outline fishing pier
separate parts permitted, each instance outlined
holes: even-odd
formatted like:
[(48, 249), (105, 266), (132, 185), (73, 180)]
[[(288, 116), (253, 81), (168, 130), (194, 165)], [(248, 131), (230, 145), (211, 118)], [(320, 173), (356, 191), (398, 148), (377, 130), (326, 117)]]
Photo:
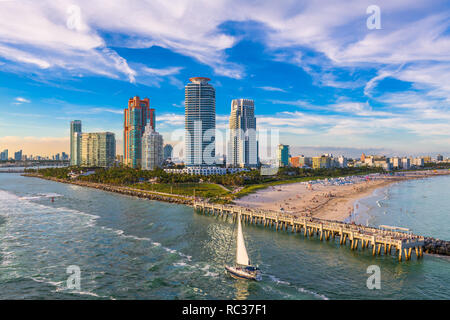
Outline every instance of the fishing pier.
[(257, 209), (253, 209), (232, 205), (221, 205), (198, 201), (194, 201), (193, 205), (194, 209), (206, 214), (227, 218), (235, 220), (240, 216), (243, 223), (259, 225), (277, 230), (290, 231), (296, 233), (302, 232), (305, 237), (315, 237), (323, 241), (339, 238), (340, 245), (349, 245), (351, 250), (371, 250), (373, 255), (390, 254), (398, 255), (398, 260), (410, 260), (414, 251), (418, 260), (423, 257), (423, 247), (425, 243), (424, 237), (412, 234), (408, 229), (388, 226), (381, 226), (377, 228), (358, 225), (341, 222), (308, 217), (301, 217), (274, 211)]

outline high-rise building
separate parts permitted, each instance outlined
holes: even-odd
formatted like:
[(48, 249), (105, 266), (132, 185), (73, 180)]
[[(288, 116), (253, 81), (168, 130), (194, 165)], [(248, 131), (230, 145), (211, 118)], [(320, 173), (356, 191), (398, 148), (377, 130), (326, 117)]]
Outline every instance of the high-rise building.
[(390, 159), (390, 163), (391, 163), (393, 168), (396, 169), (400, 169), (402, 166), (402, 162), (401, 158), (397, 157), (393, 157), (391, 158)]
[(20, 150), (14, 153), (14, 160), (17, 161), (21, 161), (22, 159), (22, 150)]
[(215, 107), (215, 90), (213, 86), (208, 83), (209, 78), (201, 77), (195, 77), (188, 79), (191, 81), (185, 87), (185, 163), (189, 166), (199, 166), (214, 165), (215, 161), (215, 130), (216, 126)]
[(289, 166), (289, 145), (287, 145), (279, 144), (278, 147), (277, 154), (278, 166), (280, 167), (284, 167)]
[(155, 131), (155, 110), (150, 108), (150, 103), (148, 98), (142, 99), (142, 100), (137, 96), (129, 99), (128, 106), (124, 111), (124, 165), (136, 168), (141, 166), (142, 152), (142, 136), (148, 122)]
[(148, 123), (145, 129), (144, 133), (142, 137), (142, 162), (141, 162), (143, 170), (153, 170), (156, 168), (161, 166), (163, 162), (163, 137), (159, 133), (154, 130), (152, 126)]
[(81, 136), (81, 165), (91, 167), (109, 167), (114, 165), (115, 158), (116, 154), (116, 146), (115, 137), (114, 133), (108, 132), (102, 132), (100, 133), (83, 133)]
[(347, 168), (348, 164), (347, 163), (347, 159), (342, 155), (337, 158), (337, 166), (341, 168)]
[(440, 154), (438, 154), (436, 159), (438, 162), (443, 161), (444, 157)]
[(8, 159), (8, 149), (6, 149), (2, 152), (1, 152), (0, 156), (0, 160), (5, 161), (9, 160)]
[(231, 112), (229, 120), (230, 136), (228, 147), (227, 165), (233, 167), (253, 167), (257, 166), (258, 158), (256, 135), (256, 120), (254, 110), (254, 101), (249, 99), (234, 99), (231, 103)]
[(170, 144), (166, 144), (165, 146), (164, 144), (163, 155), (163, 160), (172, 159), (173, 150), (173, 146)]
[(80, 165), (81, 163), (81, 152), (80, 145), (82, 128), (82, 124), (80, 120), (75, 120), (70, 122), (70, 165), (75, 166)]
[(410, 169), (411, 163), (410, 164), (410, 159), (408, 158), (402, 158), (402, 168), (405, 169)]

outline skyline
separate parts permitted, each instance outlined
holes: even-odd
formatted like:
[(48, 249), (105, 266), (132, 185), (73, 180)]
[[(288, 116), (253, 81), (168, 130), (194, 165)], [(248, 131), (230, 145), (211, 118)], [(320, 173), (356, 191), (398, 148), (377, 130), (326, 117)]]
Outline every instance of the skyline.
[[(127, 25), (121, 15), (129, 15), (132, 6), (119, 4), (99, 10), (100, 2), (69, 1), (36, 3), (25, 1), (2, 1), (0, 5), (0, 81), (4, 84), (0, 89), (0, 150), (9, 149), (10, 153), (22, 149), (27, 154), (49, 155), (62, 152), (69, 153), (69, 121), (80, 119), (88, 132), (112, 131), (116, 136), (118, 154), (123, 154), (123, 111), (129, 98), (136, 95), (150, 98), (150, 108), (156, 109), (159, 132), (167, 143), (174, 127), (184, 129), (184, 87), (190, 77), (201, 76), (209, 77), (216, 91), (217, 129), (227, 128), (232, 99), (254, 99), (257, 126), (280, 130), (280, 143), (318, 153), (334, 153), (335, 149), (348, 156), (366, 153), (449, 156), (450, 142), (450, 43), (449, 39), (450, 7), (443, 1), (398, 1), (394, 4), (384, 1), (378, 3), (381, 13), (381, 30), (369, 30), (366, 25), (368, 1), (321, 5), (306, 3), (294, 5), (291, 1), (280, 4), (261, 3), (257, 6), (238, 5), (232, 1), (198, 6), (198, 2), (165, 4), (158, 2), (144, 4), (137, 2), (132, 4), (144, 22)], [(7, 17), (15, 16), (19, 12), (28, 23), (24, 25)], [(296, 153), (311, 154), (300, 150)]]

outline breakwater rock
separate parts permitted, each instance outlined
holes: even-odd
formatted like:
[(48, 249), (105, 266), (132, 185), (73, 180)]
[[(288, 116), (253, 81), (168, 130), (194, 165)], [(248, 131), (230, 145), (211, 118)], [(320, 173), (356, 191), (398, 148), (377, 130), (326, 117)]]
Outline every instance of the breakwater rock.
[(425, 241), (424, 250), (427, 253), (437, 254), (450, 256), (450, 241), (443, 240), (437, 239), (430, 237), (425, 237)]
[(192, 205), (193, 201), (190, 197), (185, 197), (181, 196), (162, 193), (148, 191), (132, 188), (120, 186), (116, 186), (112, 185), (81, 181), (77, 180), (71, 180), (61, 179), (53, 177), (46, 177), (41, 175), (35, 174), (24, 174), (24, 176), (35, 177), (52, 181), (69, 184), (98, 189), (99, 190), (111, 192), (153, 200), (186, 205)]

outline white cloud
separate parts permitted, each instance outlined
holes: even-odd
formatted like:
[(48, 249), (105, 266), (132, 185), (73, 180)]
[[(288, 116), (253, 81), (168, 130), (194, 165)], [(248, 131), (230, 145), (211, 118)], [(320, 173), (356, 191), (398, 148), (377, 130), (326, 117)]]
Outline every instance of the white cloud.
[(171, 67), (158, 69), (156, 68), (143, 67), (143, 68), (139, 69), (144, 72), (152, 75), (163, 76), (167, 76), (177, 74), (179, 73), (181, 69), (184, 69), (181, 67)]
[(286, 92), (286, 90), (283, 90), (285, 89), (269, 86), (262, 86), (257, 88), (267, 91), (284, 92)]
[(16, 97), (15, 100), (16, 101), (19, 103), (30, 103), (31, 101), (31, 100), (21, 97)]

